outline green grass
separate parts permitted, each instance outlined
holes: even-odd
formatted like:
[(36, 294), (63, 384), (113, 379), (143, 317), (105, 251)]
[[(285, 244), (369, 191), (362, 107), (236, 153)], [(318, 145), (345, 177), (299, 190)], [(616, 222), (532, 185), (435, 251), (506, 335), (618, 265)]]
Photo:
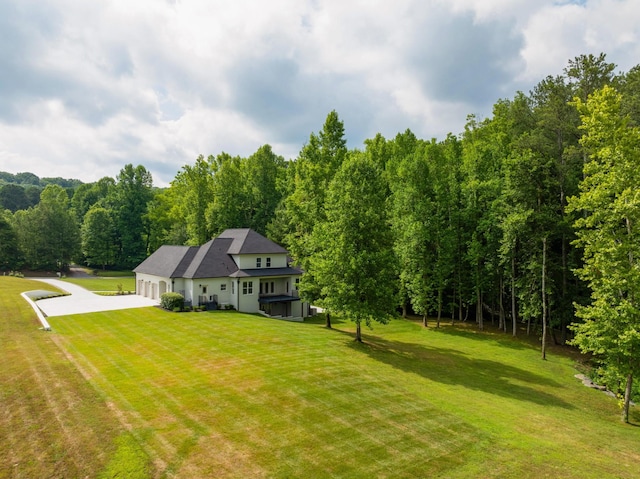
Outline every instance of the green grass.
[(132, 271), (128, 270), (119, 271), (117, 270), (94, 270), (97, 276), (102, 277), (135, 277), (135, 275)]
[[(425, 330), (417, 323), (401, 319), (364, 333), (365, 344), (353, 343), (353, 324), (334, 319), (335, 330), (326, 330), (320, 320), (292, 323), (230, 312), (172, 314), (153, 307), (140, 309), (49, 318), (54, 333), (39, 333), (41, 347), (59, 346), (60, 390), (67, 390), (69, 379), (84, 375), (86, 388), (74, 382), (72, 387), (89, 398), (87, 409), (58, 421), (59, 412), (43, 418), (22, 440), (28, 443), (30, 438), (59, 459), (34, 465), (21, 475), (0, 468), (0, 477), (35, 477), (55, 475), (62, 477), (214, 477), (477, 478), (636, 478), (640, 461), (640, 428), (622, 424), (616, 401), (574, 379), (574, 359), (560, 350), (551, 351), (543, 362), (536, 346), (500, 334), (479, 333), (470, 325)], [(104, 445), (102, 456), (81, 467), (69, 465), (77, 450), (65, 446), (81, 430), (85, 449), (95, 451)], [(14, 408), (34, 403), (46, 410), (53, 405), (38, 403), (43, 385), (24, 385), (25, 399)], [(4, 440), (0, 434), (1, 451), (13, 448), (17, 440)], [(26, 359), (18, 355), (10, 363), (38, 363), (38, 357)], [(37, 443), (44, 432), (55, 447)], [(23, 312), (21, 321), (35, 328), (34, 321)], [(635, 408), (631, 419), (637, 424), (640, 418)], [(35, 447), (23, 450), (23, 461)], [(94, 407), (101, 407), (98, 421)]]
[(620, 423), (616, 402), (601, 393), (586, 388), (575, 380), (572, 359), (552, 354), (544, 363), (536, 349), (524, 343), (460, 328), (425, 329), (410, 321), (397, 320), (366, 335), (366, 345), (353, 343), (350, 323), (336, 322), (336, 330), (326, 330), (318, 323), (288, 323), (233, 312), (174, 314), (152, 308), (141, 311), (112, 312), (50, 319), (58, 339), (81, 369), (91, 371), (91, 382), (107, 402), (115, 404), (161, 475), (188, 477), (439, 477), (635, 477), (638, 471), (640, 431)]
[(62, 280), (68, 282), (81, 286), (90, 291), (97, 291), (118, 292), (118, 285), (121, 285), (124, 292), (135, 292), (135, 277), (131, 276), (109, 277), (96, 276), (98, 277), (78, 278), (70, 277), (62, 278)]
[(128, 431), (106, 405), (102, 398), (53, 340), (54, 336), (41, 330), (36, 314), (21, 296), (21, 292), (33, 290), (56, 290), (52, 286), (28, 279), (0, 277), (0, 478), (95, 477), (105, 468), (118, 449), (118, 438)]

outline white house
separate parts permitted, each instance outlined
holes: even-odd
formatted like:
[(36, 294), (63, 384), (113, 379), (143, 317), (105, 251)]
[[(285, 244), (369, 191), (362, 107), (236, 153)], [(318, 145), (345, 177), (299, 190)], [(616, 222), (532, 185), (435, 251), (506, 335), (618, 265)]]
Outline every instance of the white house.
[(195, 305), (216, 303), (223, 308), (229, 304), (238, 311), (252, 313), (260, 312), (270, 316), (288, 318), (305, 318), (308, 312), (308, 305), (302, 302), (298, 295), (298, 284), (303, 271), (289, 265), (288, 252), (279, 245), (250, 229), (228, 229), (212, 240), (201, 246), (162, 246), (133, 270), (136, 275), (136, 294), (158, 300), (164, 292), (178, 292)]

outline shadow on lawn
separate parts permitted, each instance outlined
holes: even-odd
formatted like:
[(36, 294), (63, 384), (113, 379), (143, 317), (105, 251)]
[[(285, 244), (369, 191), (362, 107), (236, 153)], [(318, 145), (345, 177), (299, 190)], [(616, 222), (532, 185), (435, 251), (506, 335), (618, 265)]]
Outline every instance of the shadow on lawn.
[[(551, 388), (560, 386), (557, 382), (526, 370), (515, 367), (496, 360), (476, 359), (453, 349), (433, 348), (418, 344), (389, 340), (378, 337), (366, 337), (366, 343), (349, 342), (350, 347), (366, 354), (371, 358), (406, 372), (417, 374), (429, 380), (445, 384), (459, 385), (467, 388), (518, 400), (531, 402), (542, 405), (561, 407), (567, 409), (574, 409), (571, 404), (536, 387), (530, 387), (522, 383)], [(335, 330), (351, 336), (353, 335), (345, 331)]]

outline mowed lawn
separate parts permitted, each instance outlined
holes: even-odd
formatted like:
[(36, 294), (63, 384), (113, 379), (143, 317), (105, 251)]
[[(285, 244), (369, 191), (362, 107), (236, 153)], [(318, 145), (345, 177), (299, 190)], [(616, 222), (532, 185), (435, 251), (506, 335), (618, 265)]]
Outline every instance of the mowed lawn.
[[(152, 308), (50, 318), (53, 333), (39, 332), (33, 315), (21, 305), (17, 289), (39, 289), (26, 280), (0, 278), (0, 305), (13, 308), (0, 333), (4, 344), (8, 336), (11, 353), (0, 373), (3, 388), (0, 444), (3, 464), (0, 477), (197, 477), (492, 478), (636, 478), (640, 472), (640, 428), (620, 423), (617, 401), (574, 380), (574, 359), (555, 351), (543, 362), (536, 347), (502, 335), (476, 332), (470, 325), (425, 330), (417, 323), (400, 319), (363, 333), (366, 344), (353, 343), (353, 324), (334, 320), (334, 330), (326, 330), (320, 321), (293, 323), (228, 312), (172, 313)], [(637, 424), (640, 418), (635, 408), (631, 420)], [(37, 381), (38, 371), (45, 371), (48, 376)]]
[(122, 291), (126, 293), (129, 292), (135, 293), (135, 276), (96, 276), (94, 277), (83, 277), (85, 278), (68, 277), (62, 278), (62, 280), (68, 282), (81, 286), (90, 291), (105, 292), (118, 292), (120, 286)]

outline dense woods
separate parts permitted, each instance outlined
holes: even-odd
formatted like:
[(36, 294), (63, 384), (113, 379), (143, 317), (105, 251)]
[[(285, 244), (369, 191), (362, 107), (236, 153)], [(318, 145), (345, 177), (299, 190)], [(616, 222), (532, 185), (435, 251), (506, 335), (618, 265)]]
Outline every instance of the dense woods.
[(562, 73), (544, 78), (529, 92), (496, 101), (491, 118), (469, 116), (464, 131), (441, 140), (417, 138), (409, 129), (389, 139), (377, 135), (358, 149), (347, 148), (344, 125), (333, 110), (318, 133), (311, 133), (296, 159), (287, 162), (266, 144), (246, 159), (221, 152), (182, 166), (168, 189), (153, 188), (151, 174), (142, 166), (126, 165), (115, 179), (106, 177), (93, 184), (31, 175), (0, 173), (0, 269), (63, 269), (73, 261), (99, 268), (131, 268), (163, 244), (200, 245), (226, 228), (247, 226), (286, 246), (305, 273), (300, 289), (307, 299), (333, 312), (345, 314), (358, 322), (385, 321), (394, 310), (409, 312), (441, 321), (475, 321), (481, 330), (489, 321), (508, 334), (536, 334), (541, 338), (543, 358), (546, 341), (572, 343), (602, 359), (599, 374), (612, 390), (633, 391), (632, 380), (640, 368), (639, 244), (634, 230), (640, 211), (639, 181), (640, 65), (622, 74), (603, 55), (582, 55), (570, 61)]

